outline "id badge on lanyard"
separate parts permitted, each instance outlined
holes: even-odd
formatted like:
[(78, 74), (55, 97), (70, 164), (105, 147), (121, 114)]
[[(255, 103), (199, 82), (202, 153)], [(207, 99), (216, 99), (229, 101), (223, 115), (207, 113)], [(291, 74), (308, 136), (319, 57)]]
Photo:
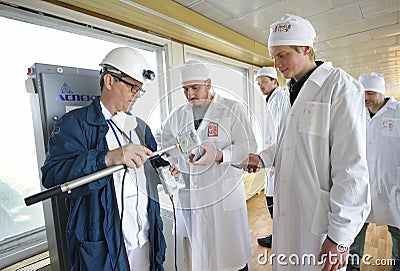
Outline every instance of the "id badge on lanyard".
[[(123, 190), (124, 188), (124, 198), (128, 198), (134, 196), (136, 196), (138, 193), (137, 179), (136, 170), (134, 169), (128, 169), (128, 171), (125, 177), (124, 185)], [(117, 133), (111, 121), (107, 121), (109, 125), (112, 130), (116, 140), (117, 140), (119, 147), (123, 147)], [(120, 182), (122, 187), (122, 181), (124, 178), (124, 171), (118, 172), (118, 177)], [(132, 142), (132, 133), (133, 132), (129, 131), (129, 141)]]

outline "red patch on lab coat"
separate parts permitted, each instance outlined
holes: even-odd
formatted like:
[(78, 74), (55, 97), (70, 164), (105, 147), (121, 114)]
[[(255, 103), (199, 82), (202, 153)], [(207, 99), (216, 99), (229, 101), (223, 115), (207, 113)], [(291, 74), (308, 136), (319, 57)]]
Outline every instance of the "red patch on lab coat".
[(218, 137), (218, 124), (215, 122), (210, 122), (208, 126), (208, 137)]

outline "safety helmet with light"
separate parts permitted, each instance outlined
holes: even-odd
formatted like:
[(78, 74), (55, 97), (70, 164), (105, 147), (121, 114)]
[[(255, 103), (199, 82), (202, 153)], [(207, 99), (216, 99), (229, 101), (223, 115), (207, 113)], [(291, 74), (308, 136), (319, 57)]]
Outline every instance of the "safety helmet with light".
[(104, 58), (100, 64), (102, 68), (102, 72), (108, 72), (116, 74), (123, 76), (125, 75), (130, 77), (142, 83), (143, 83), (147, 80), (154, 80), (155, 76), (154, 72), (147, 69), (147, 63), (143, 56), (136, 50), (132, 48), (128, 47), (119, 47), (110, 51)]

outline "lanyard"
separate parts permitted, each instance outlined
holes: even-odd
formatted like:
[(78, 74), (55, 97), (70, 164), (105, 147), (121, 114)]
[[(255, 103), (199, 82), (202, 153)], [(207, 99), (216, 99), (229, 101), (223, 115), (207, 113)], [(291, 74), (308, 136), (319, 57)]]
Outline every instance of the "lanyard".
[(120, 133), (128, 139), (131, 144), (132, 142), (131, 137), (132, 139), (132, 133), (130, 129), (129, 134), (129, 139), (128, 137), (125, 133), (125, 132), (120, 129), (110, 118), (109, 120), (107, 120), (108, 125), (109, 125), (112, 130), (117, 141), (119, 146), (121, 147), (122, 146), (119, 138), (114, 128), (114, 126), (118, 129)]

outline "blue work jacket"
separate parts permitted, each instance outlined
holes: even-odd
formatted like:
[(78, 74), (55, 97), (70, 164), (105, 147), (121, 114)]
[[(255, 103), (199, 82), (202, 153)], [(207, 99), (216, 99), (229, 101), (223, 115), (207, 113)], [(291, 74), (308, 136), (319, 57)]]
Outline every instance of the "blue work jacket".
[[(74, 189), (69, 193), (62, 194), (65, 200), (69, 213), (67, 232), (68, 249), (71, 261), (71, 270), (81, 271), (83, 270), (110, 271), (117, 265), (116, 270), (125, 271), (130, 270), (120, 226), (120, 220), (112, 174), (107, 176)], [(45, 163), (42, 168), (42, 183), (47, 189), (106, 168), (105, 155), (109, 151), (105, 136), (108, 130), (108, 125), (102, 113), (99, 98), (96, 98), (90, 105), (67, 113), (55, 124), (54, 130), (49, 140)], [(149, 198), (148, 207), (150, 254), (150, 271), (162, 271), (165, 258), (166, 243), (163, 234), (163, 225), (160, 215), (157, 186), (159, 178), (153, 167), (154, 161), (147, 160), (144, 166)], [(142, 144), (154, 151), (157, 147), (156, 143), (150, 129), (143, 120), (139, 119), (136, 131)], [(120, 248), (120, 255), (117, 254)]]

